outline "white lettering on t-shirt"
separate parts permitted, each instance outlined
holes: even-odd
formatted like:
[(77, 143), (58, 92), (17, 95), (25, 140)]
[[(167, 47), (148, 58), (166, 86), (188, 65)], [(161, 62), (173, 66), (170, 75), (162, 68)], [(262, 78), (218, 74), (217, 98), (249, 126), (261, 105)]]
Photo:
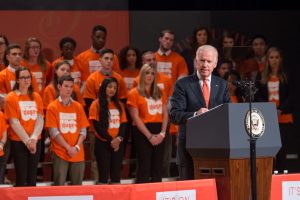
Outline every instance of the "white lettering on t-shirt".
[(126, 84), (128, 90), (132, 89), (133, 83), (133, 82), (135, 78), (129, 77), (124, 77), (124, 80)]
[(109, 124), (109, 128), (119, 128), (120, 126), (120, 114), (118, 109), (109, 109), (110, 115)]
[(60, 124), (60, 132), (64, 134), (69, 132), (71, 133), (75, 133), (77, 129), (76, 122), (76, 117), (77, 117), (76, 113), (64, 113), (60, 112), (59, 114)]
[(145, 98), (147, 103), (148, 113), (151, 115), (162, 114), (162, 101), (161, 99), (155, 100), (152, 98)]
[(43, 87), (43, 73), (41, 72), (32, 72), (32, 73), (36, 80), (38, 86), (38, 90), (41, 91)]
[(35, 101), (19, 101), (19, 105), (21, 112), (21, 116), (22, 120), (27, 121), (31, 119), (32, 120), (36, 120), (37, 118), (37, 106)]
[(268, 84), (269, 97), (269, 101), (275, 100), (279, 100), (279, 81), (269, 81)]
[(158, 72), (159, 72), (163, 73), (169, 77), (172, 77), (172, 62), (157, 62), (157, 68)]

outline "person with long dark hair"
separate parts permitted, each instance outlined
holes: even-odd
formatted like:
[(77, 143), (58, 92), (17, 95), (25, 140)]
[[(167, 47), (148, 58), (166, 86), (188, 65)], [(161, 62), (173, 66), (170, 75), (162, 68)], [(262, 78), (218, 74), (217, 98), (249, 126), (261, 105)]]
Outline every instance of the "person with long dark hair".
[(127, 88), (128, 91), (132, 89), (133, 88), (133, 84), (134, 78), (138, 76), (139, 75), (139, 71), (142, 66), (142, 59), (141, 52), (136, 48), (131, 46), (127, 46), (122, 49), (121, 50), (119, 54), (120, 71), (120, 75), (124, 78)]
[(122, 160), (124, 148), (123, 139), (125, 135), (126, 127), (126, 122), (127, 122), (125, 110), (123, 104), (119, 101), (118, 96), (118, 80), (112, 77), (104, 79), (99, 90), (98, 94), (98, 98), (92, 104), (90, 108), (89, 119), (92, 120), (94, 127), (96, 131), (95, 147), (94, 151), (98, 167), (99, 175), (99, 183), (103, 184), (107, 184), (110, 175), (111, 183), (120, 183), (120, 176), (121, 172)]
[(40, 143), (42, 129), (44, 124), (43, 113), (43, 105), (42, 100), (39, 94), (33, 91), (32, 82), (32, 76), (28, 68), (24, 67), (21, 67), (16, 70), (16, 82), (13, 88), (13, 91), (6, 96), (5, 103), (5, 113), (9, 121), (10, 127), (8, 131), (11, 142), (11, 148), (16, 174), (16, 186), (36, 186), (36, 181), (37, 171), (41, 148), (41, 141)]

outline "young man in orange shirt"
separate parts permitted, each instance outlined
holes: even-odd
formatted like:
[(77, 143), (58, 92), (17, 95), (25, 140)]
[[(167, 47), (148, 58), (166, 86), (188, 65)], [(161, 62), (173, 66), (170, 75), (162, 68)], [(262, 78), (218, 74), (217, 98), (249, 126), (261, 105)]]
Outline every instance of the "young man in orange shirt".
[(158, 51), (155, 54), (157, 61), (157, 66), (158, 72), (162, 72), (163, 73), (172, 79), (172, 83), (175, 84), (176, 80), (188, 75), (188, 68), (186, 63), (183, 57), (174, 51), (172, 51), (175, 36), (173, 31), (166, 29), (168, 30), (163, 30), (159, 38), (159, 43), (160, 43)]
[[(3, 110), (4, 110), (4, 101), (7, 94), (11, 91), (12, 91), (14, 84), (15, 86), (16, 78), (15, 71), (22, 65), (20, 65), (22, 58), (22, 52), (21, 48), (19, 44), (14, 43), (9, 45), (6, 50), (6, 60), (7, 58), (9, 64), (7, 68), (3, 69), (0, 73), (0, 104)], [(38, 92), (38, 88), (36, 80), (33, 76), (32, 79), (32, 84), (35, 92)]]
[(53, 177), (55, 185), (64, 185), (66, 181), (68, 170), (71, 183), (71, 185), (81, 185), (83, 180), (85, 164), (84, 159), (84, 151), (83, 142), (86, 137), (87, 132), (86, 128), (90, 125), (88, 121), (83, 108), (81, 104), (71, 99), (71, 95), (73, 90), (74, 81), (71, 76), (62, 76), (58, 82), (58, 87), (60, 96), (48, 106), (46, 114), (46, 123), (45, 125), (49, 130), (51, 138), (51, 149), (53, 153)]
[(109, 49), (104, 49), (100, 51), (100, 57), (101, 69), (96, 71), (92, 74), (89, 77), (86, 82), (86, 87), (83, 96), (86, 102), (86, 107), (89, 108), (91, 104), (97, 97), (98, 92), (101, 84), (103, 80), (107, 77), (113, 77), (117, 79), (119, 87), (118, 93), (118, 97), (120, 100), (128, 98), (127, 97), (127, 89), (126, 84), (122, 76), (119, 74), (113, 71), (114, 54), (113, 50)]
[[(99, 70), (101, 66), (101, 64), (99, 61), (99, 55), (100, 51), (104, 48), (106, 41), (107, 34), (107, 30), (104, 26), (100, 25), (95, 25), (92, 31), (91, 40), (92, 38), (92, 44), (91, 48), (88, 49), (79, 54), (77, 57), (81, 62), (81, 66), (79, 68), (82, 74), (82, 78), (85, 82), (86, 81), (89, 75), (93, 73), (95, 71)], [(118, 59), (116, 55), (114, 55), (114, 61), (113, 70), (117, 72), (119, 72), (119, 64)]]

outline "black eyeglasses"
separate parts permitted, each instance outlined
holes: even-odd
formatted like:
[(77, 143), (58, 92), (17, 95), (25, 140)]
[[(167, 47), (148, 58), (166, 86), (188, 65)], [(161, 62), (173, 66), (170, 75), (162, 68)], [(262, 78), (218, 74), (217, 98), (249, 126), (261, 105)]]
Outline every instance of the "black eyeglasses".
[(27, 80), (25, 79), (30, 80), (31, 78), (31, 76), (23, 76), (18, 78), (21, 80)]

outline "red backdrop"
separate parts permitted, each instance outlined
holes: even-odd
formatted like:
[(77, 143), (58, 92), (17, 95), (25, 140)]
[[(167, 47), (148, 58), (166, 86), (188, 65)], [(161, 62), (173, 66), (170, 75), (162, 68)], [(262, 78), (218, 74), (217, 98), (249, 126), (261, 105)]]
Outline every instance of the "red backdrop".
[(129, 43), (129, 18), (128, 11), (0, 11), (0, 26), (1, 24), (0, 34), (5, 34), (8, 38), (10, 43), (15, 42), (19, 43), (23, 48), (26, 39), (31, 36), (36, 37), (42, 41), (43, 50), (46, 54), (46, 57), (51, 61), (59, 56), (60, 52), (59, 47), (59, 42), (62, 37), (69, 36), (74, 38), (77, 42), (77, 48), (74, 53), (77, 54), (91, 46), (91, 34), (93, 26), (99, 24), (103, 25), (107, 28), (108, 32), (106, 47), (111, 48), (117, 52)]

